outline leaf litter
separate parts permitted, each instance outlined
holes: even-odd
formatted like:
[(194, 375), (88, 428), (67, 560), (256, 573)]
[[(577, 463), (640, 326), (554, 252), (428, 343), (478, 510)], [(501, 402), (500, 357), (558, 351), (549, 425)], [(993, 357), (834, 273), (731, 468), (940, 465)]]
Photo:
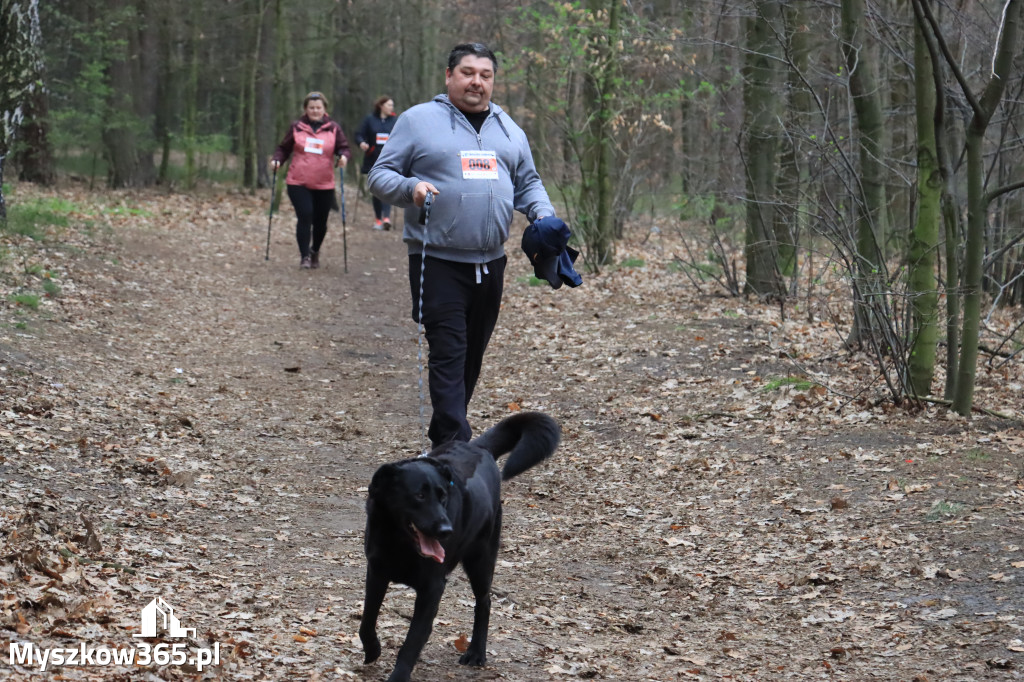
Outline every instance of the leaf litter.
[[(889, 405), (868, 357), (846, 351), (833, 315), (846, 296), (837, 283), (796, 320), (750, 301), (702, 295), (670, 264), (679, 239), (664, 230), (656, 239), (626, 239), (618, 255), (642, 266), (609, 268), (572, 290), (535, 286), (523, 254), (510, 247), (505, 304), (471, 408), (477, 431), (517, 409), (543, 409), (561, 422), (565, 440), (552, 463), (506, 485), (503, 545), (496, 574), (488, 667), (478, 672), (456, 665), (472, 626), (472, 595), (464, 578), (454, 573), (416, 679), (850, 679), (1019, 679), (1022, 674), (1024, 469), (1020, 362), (979, 374), (977, 400), (1016, 419), (961, 419), (934, 405), (917, 412)], [(142, 607), (158, 596), (175, 606), (194, 646), (221, 645), (223, 663), (201, 672), (187, 666), (61, 668), (62, 679), (384, 679), (408, 627), (414, 595), (400, 586), (391, 590), (381, 616), (382, 662), (364, 667), (357, 633), (364, 569), (361, 541), (366, 484), (377, 465), (422, 451), (415, 327), (408, 317), (408, 282), (400, 235), (374, 231), (348, 214), (349, 275), (342, 272), (339, 226), (332, 223), (320, 271), (298, 270), (288, 215), (277, 216), (270, 261), (263, 261), (266, 201), (236, 192), (171, 197), (155, 193), (91, 195), (71, 185), (60, 193), (83, 208), (91, 227), (34, 243), (7, 237), (0, 344), (0, 628), (10, 641), (46, 647), (89, 645), (132, 646)], [(29, 317), (7, 296), (42, 268), (62, 291)], [(35, 679), (37, 672), (5, 662), (5, 679)], [(13, 200), (46, 191), (18, 184)]]

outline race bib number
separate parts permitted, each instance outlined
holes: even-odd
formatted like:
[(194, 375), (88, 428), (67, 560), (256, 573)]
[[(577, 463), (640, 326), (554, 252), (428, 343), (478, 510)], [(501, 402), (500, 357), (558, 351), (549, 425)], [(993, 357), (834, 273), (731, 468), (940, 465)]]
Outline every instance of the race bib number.
[(460, 151), (463, 179), (491, 180), (498, 180), (498, 166), (495, 151)]
[(317, 154), (322, 155), (324, 152), (324, 141), (320, 139), (312, 137), (307, 137), (306, 140), (304, 150), (307, 153)]
[(387, 141), (389, 137), (389, 133), (376, 133), (376, 145), (384, 145)]

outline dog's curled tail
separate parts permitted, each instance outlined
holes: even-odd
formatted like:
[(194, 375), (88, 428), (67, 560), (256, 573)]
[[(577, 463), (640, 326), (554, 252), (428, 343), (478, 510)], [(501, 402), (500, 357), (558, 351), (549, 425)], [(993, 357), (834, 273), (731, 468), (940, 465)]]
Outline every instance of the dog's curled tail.
[(553, 454), (560, 441), (560, 428), (555, 420), (545, 414), (538, 412), (521, 412), (504, 419), (473, 441), (477, 444), (493, 454), (496, 459), (507, 453), (509, 457), (503, 468), (502, 479), (507, 480), (542, 462)]

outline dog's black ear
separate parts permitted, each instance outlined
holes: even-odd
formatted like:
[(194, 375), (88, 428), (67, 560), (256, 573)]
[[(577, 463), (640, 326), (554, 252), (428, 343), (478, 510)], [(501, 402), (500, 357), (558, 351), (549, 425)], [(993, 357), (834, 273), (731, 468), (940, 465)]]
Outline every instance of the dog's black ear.
[(449, 486), (454, 486), (454, 473), (451, 467), (447, 463), (441, 462), (435, 462), (435, 465), (440, 475), (448, 482)]
[(374, 498), (378, 497), (390, 489), (398, 471), (398, 465), (391, 463), (382, 466), (377, 469), (372, 478), (369, 487), (369, 497)]

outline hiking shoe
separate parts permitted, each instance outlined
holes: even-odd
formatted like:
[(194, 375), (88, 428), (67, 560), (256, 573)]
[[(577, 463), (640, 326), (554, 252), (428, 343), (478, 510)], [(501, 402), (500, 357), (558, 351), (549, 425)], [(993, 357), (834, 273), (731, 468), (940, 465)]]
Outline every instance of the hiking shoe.
[(383, 221), (382, 226), (383, 224), (383, 230), (388, 231), (390, 230), (392, 225), (390, 219), (388, 218), (384, 218)]
[(313, 251), (315, 252), (311, 252), (310, 261), (310, 267), (313, 269), (319, 268), (320, 265), (319, 260), (319, 255), (317, 251)]
[(376, 230), (380, 230), (384, 229), (382, 225), (382, 221), (379, 219), (375, 221), (374, 229)]
[(312, 266), (310, 257), (304, 256), (301, 260), (300, 264), (300, 268), (305, 269), (310, 269)]

